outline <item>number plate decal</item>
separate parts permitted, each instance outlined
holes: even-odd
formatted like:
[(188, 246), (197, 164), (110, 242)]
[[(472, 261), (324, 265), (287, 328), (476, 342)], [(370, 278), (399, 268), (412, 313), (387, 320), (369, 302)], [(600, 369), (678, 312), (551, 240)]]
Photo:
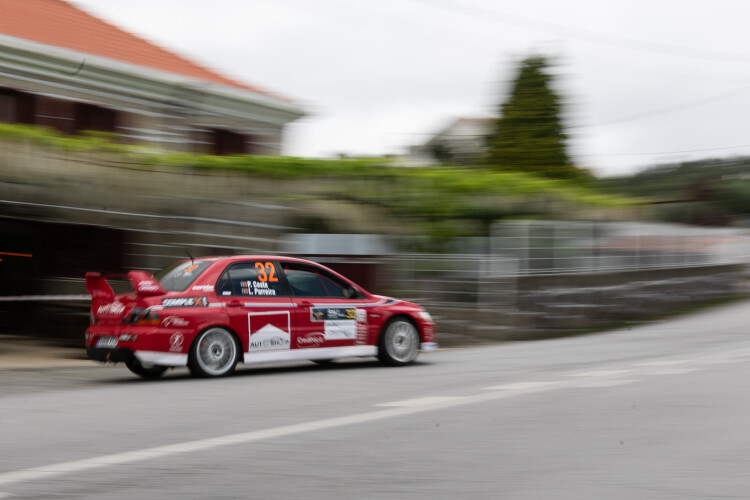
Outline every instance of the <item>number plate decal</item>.
[(97, 343), (97, 347), (104, 348), (112, 348), (116, 347), (118, 342), (117, 338), (113, 337), (102, 337), (98, 339)]

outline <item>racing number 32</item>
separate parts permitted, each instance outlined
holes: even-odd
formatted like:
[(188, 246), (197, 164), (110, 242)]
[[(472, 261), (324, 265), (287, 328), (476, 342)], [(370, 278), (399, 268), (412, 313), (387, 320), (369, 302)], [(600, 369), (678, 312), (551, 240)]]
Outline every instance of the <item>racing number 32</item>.
[(275, 268), (272, 262), (267, 262), (263, 263), (261, 262), (256, 262), (255, 267), (258, 271), (258, 281), (263, 282), (277, 282), (278, 280), (275, 276)]

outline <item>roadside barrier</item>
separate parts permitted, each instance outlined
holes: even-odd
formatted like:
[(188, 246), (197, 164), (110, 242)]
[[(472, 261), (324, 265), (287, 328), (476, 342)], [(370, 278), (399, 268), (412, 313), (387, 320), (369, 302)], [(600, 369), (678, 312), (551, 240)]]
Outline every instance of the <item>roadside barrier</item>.
[(37, 295), (15, 296), (0, 296), (0, 302), (23, 301), (90, 301), (92, 296), (80, 294), (82, 295)]

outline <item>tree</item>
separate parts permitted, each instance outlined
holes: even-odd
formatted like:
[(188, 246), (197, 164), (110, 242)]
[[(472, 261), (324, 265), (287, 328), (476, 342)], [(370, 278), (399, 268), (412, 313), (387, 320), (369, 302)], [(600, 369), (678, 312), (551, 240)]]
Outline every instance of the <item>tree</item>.
[(500, 117), (497, 121), (494, 132), (488, 138), (488, 152), (487, 159), (490, 166), (495, 169), (521, 171), (559, 178), (581, 177), (582, 172), (572, 165), (566, 150), (566, 138), (560, 117), (561, 106), (559, 97), (554, 93), (550, 86), (552, 78), (546, 71), (548, 64), (543, 56), (531, 56), (522, 61), (518, 75), (514, 82), (510, 96), (500, 107)]

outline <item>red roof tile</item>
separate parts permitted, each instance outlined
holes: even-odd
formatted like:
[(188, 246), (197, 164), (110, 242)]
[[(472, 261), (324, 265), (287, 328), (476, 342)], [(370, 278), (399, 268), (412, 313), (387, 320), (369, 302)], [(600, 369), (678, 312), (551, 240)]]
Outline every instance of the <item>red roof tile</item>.
[(240, 83), (212, 71), (98, 18), (62, 0), (0, 0), (0, 33), (37, 42), (169, 72), (206, 81), (240, 88), (269, 95), (266, 91)]

